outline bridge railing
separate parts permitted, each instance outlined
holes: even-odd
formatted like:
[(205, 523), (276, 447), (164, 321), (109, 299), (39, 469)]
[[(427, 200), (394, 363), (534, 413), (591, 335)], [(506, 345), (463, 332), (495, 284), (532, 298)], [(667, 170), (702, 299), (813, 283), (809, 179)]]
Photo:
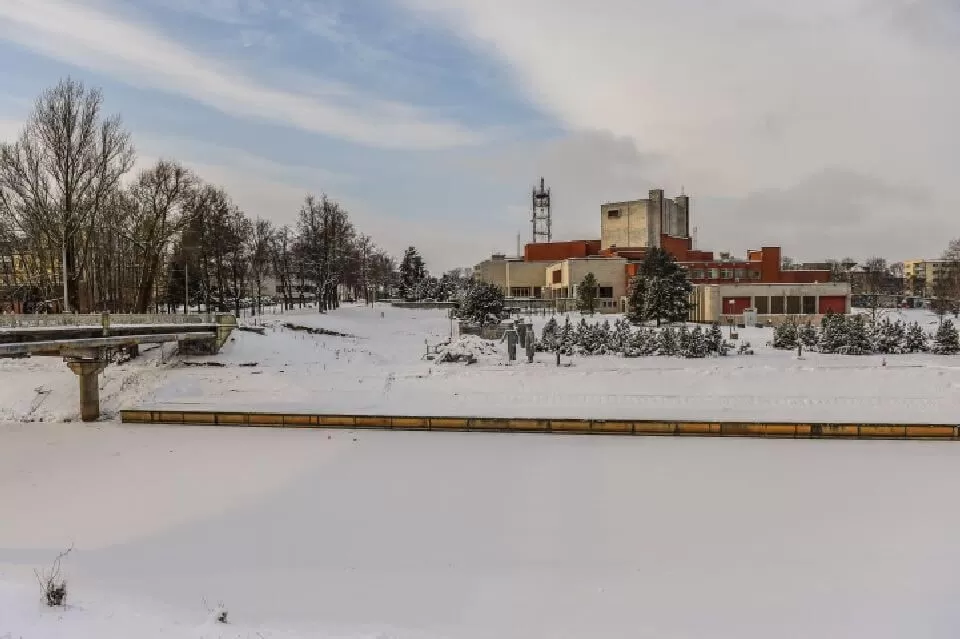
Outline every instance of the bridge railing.
[[(100, 326), (102, 322), (102, 314), (0, 314), (0, 328), (32, 328), (82, 326)], [(164, 314), (110, 314), (110, 324), (115, 325), (163, 324), (190, 324), (207, 323), (215, 321), (212, 316), (196, 314), (188, 315)]]

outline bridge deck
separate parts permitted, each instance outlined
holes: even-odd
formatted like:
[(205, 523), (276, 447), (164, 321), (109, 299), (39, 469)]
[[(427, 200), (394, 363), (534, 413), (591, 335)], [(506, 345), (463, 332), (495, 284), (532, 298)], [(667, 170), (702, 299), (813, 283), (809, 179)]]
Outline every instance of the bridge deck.
[(216, 339), (216, 334), (212, 331), (192, 332), (115, 336), (94, 338), (47, 340), (0, 344), (0, 356), (40, 354), (51, 354), (55, 355), (77, 351), (92, 350), (103, 348), (116, 348), (141, 344), (162, 343)]

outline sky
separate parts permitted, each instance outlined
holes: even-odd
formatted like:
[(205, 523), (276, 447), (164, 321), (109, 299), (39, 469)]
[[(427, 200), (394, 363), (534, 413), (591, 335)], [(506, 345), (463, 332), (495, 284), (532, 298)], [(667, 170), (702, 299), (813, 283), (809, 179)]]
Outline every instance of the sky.
[(138, 170), (162, 158), (178, 159), (207, 181), (223, 186), (248, 214), (292, 225), (305, 194), (324, 192), (346, 205), (357, 227), (394, 255), (415, 244), (433, 273), (473, 264), (496, 252), (515, 253), (519, 239), (530, 242), (530, 190), (542, 175), (552, 190), (554, 239), (599, 238), (600, 203), (644, 197), (652, 187), (690, 195), (697, 248), (742, 254), (748, 248), (780, 244), (796, 260), (883, 255), (892, 261), (937, 256), (960, 230), (956, 214), (960, 200), (960, 128), (955, 123), (960, 90), (960, 3), (955, 0), (547, 0), (0, 0), (0, 140), (13, 140), (40, 93), (67, 75), (103, 90), (105, 113), (120, 113), (138, 148)]

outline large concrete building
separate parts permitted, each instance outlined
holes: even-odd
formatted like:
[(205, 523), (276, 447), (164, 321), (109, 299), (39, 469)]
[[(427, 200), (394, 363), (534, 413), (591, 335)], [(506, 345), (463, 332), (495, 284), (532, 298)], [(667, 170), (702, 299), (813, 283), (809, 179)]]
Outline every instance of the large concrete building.
[(649, 191), (647, 199), (608, 203), (601, 205), (601, 251), (619, 248), (637, 248), (660, 247), (663, 236), (690, 238), (689, 197), (682, 194), (674, 199), (665, 198), (663, 190), (656, 189)]
[(745, 259), (735, 259), (694, 248), (690, 232), (690, 198), (682, 194), (674, 199), (666, 198), (662, 190), (651, 190), (646, 199), (607, 203), (600, 206), (600, 239), (527, 244), (522, 257), (509, 257), (498, 253), (475, 267), (475, 278), (497, 285), (508, 298), (569, 310), (575, 308), (578, 285), (588, 273), (593, 273), (599, 284), (598, 307), (602, 312), (625, 311), (628, 286), (650, 248), (657, 247), (669, 252), (687, 270), (689, 278), (695, 286), (692, 320), (710, 322), (741, 316), (746, 308), (754, 309), (768, 320), (795, 315), (818, 316), (828, 312), (849, 312), (850, 288), (848, 284), (831, 282), (831, 270), (783, 270), (780, 247), (771, 246), (749, 251)]

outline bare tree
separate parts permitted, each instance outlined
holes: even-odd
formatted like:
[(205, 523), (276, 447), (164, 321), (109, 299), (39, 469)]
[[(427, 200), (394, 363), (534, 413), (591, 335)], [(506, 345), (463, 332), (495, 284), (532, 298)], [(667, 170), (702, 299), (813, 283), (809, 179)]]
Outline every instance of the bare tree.
[[(955, 238), (950, 241), (947, 248), (942, 255), (942, 261), (939, 276), (935, 276), (933, 285), (935, 290), (933, 294), (944, 293), (951, 299), (955, 301), (960, 299), (960, 238)], [(940, 286), (940, 282), (944, 283)]]
[(129, 134), (124, 129), (119, 116), (101, 117), (102, 95), (99, 89), (88, 89), (81, 83), (68, 78), (40, 95), (26, 126), (15, 143), (0, 145), (0, 210), (28, 237), (42, 237), (47, 247), (59, 247), (65, 310), (80, 309), (79, 283), (82, 278), (94, 236), (89, 230), (111, 192), (118, 188), (121, 177), (133, 166), (134, 153)]
[(292, 288), (293, 266), (293, 245), (294, 241), (291, 235), (291, 231), (288, 226), (284, 226), (274, 233), (271, 254), (271, 265), (277, 279), (280, 288), (283, 301), (283, 310), (293, 309), (293, 293)]
[(130, 218), (124, 239), (135, 244), (139, 250), (140, 254), (135, 312), (143, 313), (147, 311), (162, 264), (162, 259), (174, 237), (182, 231), (187, 220), (185, 213), (196, 180), (190, 172), (178, 163), (161, 159), (155, 166), (142, 172), (130, 188), (131, 198), (135, 204), (134, 215)]
[(250, 273), (253, 280), (255, 297), (254, 314), (262, 314), (261, 293), (264, 278), (268, 275), (271, 264), (271, 255), (274, 244), (275, 231), (271, 222), (258, 217), (252, 224), (252, 232), (249, 239)]

